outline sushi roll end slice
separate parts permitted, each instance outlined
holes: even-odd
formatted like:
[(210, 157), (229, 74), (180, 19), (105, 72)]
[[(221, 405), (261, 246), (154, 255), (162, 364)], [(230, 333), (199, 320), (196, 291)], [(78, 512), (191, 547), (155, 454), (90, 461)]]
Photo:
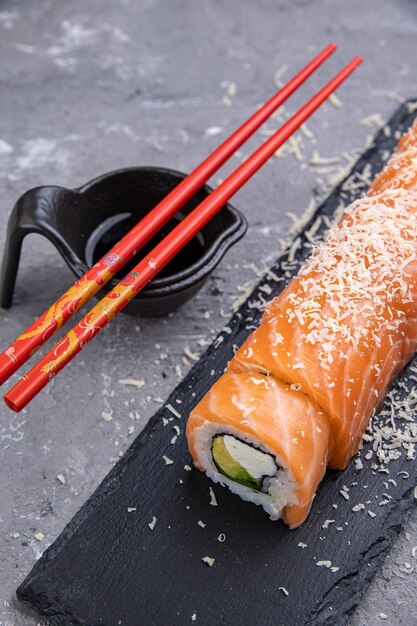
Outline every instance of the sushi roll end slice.
[(307, 516), (317, 487), (325, 471), (329, 446), (329, 425), (320, 409), (306, 396), (271, 376), (265, 376), (249, 373), (237, 373), (225, 372), (192, 412), (187, 423), (188, 444), (196, 466), (215, 482), (226, 486), (243, 499), (262, 506), (273, 521), (282, 518), (291, 527), (298, 527)]

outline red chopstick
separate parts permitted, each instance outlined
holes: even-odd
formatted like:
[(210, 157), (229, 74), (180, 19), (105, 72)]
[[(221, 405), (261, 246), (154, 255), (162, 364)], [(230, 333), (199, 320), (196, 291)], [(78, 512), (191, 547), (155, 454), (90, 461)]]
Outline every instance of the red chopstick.
[(101, 259), (64, 294), (0, 355), (0, 386), (22, 365), (75, 313), (92, 297), (149, 241), (230, 157), (313, 72), (336, 50), (336, 44), (329, 44), (281, 89), (269, 100), (178, 185)]
[(18, 412), (28, 404), (65, 365), (71, 361), (79, 351), (99, 333), (107, 324), (212, 218), (244, 184), (311, 115), (327, 98), (356, 68), (362, 61), (362, 57), (356, 57), (331, 80), (273, 135), (263, 144), (244, 162), (191, 213), (184, 218), (155, 248), (139, 262), (133, 270), (113, 289), (16, 384), (5, 396), (5, 402), (13, 410)]

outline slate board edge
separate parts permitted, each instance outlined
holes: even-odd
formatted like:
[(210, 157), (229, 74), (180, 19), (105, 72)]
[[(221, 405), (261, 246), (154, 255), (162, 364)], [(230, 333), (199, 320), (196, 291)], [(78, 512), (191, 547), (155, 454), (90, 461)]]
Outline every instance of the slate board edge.
[[(80, 528), (94, 507), (118, 486), (133, 454), (144, 445), (168, 404), (199, 375), (207, 369), (207, 363), (217, 351), (216, 339), (210, 346), (180, 384), (172, 392), (166, 402), (150, 419), (147, 424), (122, 457), (106, 476), (94, 492), (84, 503), (51, 546), (46, 550), (16, 591), (19, 608), (30, 613), (34, 611), (51, 624), (65, 624), (69, 623), (90, 626), (83, 618), (65, 610), (57, 598), (51, 598), (43, 594), (41, 604), (39, 594), (34, 594), (31, 587), (36, 581), (37, 575), (47, 566), (49, 561), (55, 558), (71, 536)], [(332, 587), (314, 614), (310, 615), (308, 624), (341, 624), (347, 620), (347, 615), (354, 610), (383, 560), (414, 501), (412, 489), (400, 501), (396, 501), (391, 508), (386, 535), (380, 542), (372, 544), (362, 557), (362, 562), (366, 564), (368, 557), (372, 563), (371, 567), (362, 567), (354, 574), (349, 575), (337, 583), (337, 587), (345, 586), (354, 580), (357, 590), (354, 594), (351, 590), (342, 601), (338, 598), (337, 615), (332, 614), (330, 607), (335, 593), (340, 593), (336, 586)], [(361, 154), (345, 178), (329, 194), (316, 209), (315, 213), (304, 227), (303, 232), (311, 226), (323, 207), (339, 199), (344, 183), (351, 175), (353, 171), (361, 170), (361, 164), (365, 165), (375, 150), (375, 145), (386, 139), (382, 128), (376, 135), (370, 147)], [(396, 129), (406, 119), (406, 126), (410, 125), (417, 113), (408, 113), (407, 103), (415, 102), (416, 98), (410, 98), (400, 106), (386, 124)], [(233, 329), (238, 325), (243, 313), (249, 311), (248, 303), (261, 293), (260, 288), (269, 280), (264, 276), (259, 281), (253, 291), (226, 325)], [(222, 345), (233, 338), (222, 330), (218, 336), (226, 340)], [(285, 252), (277, 259), (276, 264), (288, 254)], [(294, 240), (298, 236), (303, 233), (294, 234)]]
[[(308, 626), (331, 625), (343, 626), (347, 621), (348, 617), (356, 608), (367, 587), (371, 582), (407, 518), (415, 501), (413, 488), (410, 488), (401, 500), (397, 500), (392, 503), (385, 528), (385, 535), (376, 540), (362, 555), (361, 561), (357, 571), (353, 574), (349, 574), (335, 583), (315, 612), (304, 625)], [(340, 591), (341, 586), (345, 588), (346, 593), (341, 604)], [(337, 597), (337, 614), (329, 607), (334, 607)], [(352, 590), (352, 580), (354, 580), (356, 589)], [(366, 564), (373, 563), (370, 567)]]

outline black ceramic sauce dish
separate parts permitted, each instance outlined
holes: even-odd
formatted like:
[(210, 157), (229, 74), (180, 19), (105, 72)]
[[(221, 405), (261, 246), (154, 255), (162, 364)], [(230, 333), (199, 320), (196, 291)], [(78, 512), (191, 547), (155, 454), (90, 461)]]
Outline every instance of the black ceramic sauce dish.
[[(21, 196), (15, 205), (9, 219), (0, 282), (0, 304), (4, 309), (11, 306), (23, 238), (29, 233), (40, 233), (52, 242), (78, 279), (187, 175), (175, 170), (145, 166), (125, 169), (107, 173), (74, 190), (59, 187), (47, 186), (31, 189)], [(139, 316), (162, 316), (176, 309), (192, 297), (198, 291), (229, 248), (243, 236), (247, 229), (247, 222), (241, 213), (228, 203), (177, 256), (125, 307), (124, 312)], [(108, 291), (187, 214), (191, 212), (212, 190), (206, 184), (179, 212), (97, 295), (100, 299)]]

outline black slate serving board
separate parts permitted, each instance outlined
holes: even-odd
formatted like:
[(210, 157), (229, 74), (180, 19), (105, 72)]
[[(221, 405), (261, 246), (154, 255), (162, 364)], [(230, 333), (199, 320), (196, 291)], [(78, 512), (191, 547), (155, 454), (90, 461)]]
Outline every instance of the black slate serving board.
[[(279, 292), (296, 267), (284, 256), (277, 262), (228, 324), (228, 332), (223, 332), (167, 401), (183, 416), (164, 426), (162, 418), (174, 417), (165, 405), (157, 412), (120, 461), (43, 556), (17, 591), (18, 598), (29, 604), (51, 624), (178, 626), (187, 624), (241, 626), (342, 624), (359, 600), (399, 530), (407, 510), (412, 506), (417, 475), (417, 463), (402, 456), (389, 464), (389, 474), (382, 473), (372, 458), (359, 471), (353, 462), (344, 472), (328, 474), (320, 487), (309, 518), (301, 528), (292, 532), (280, 522), (272, 522), (259, 507), (247, 504), (194, 469), (187, 471), (183, 466), (191, 463), (184, 436), (186, 416), (223, 370), (236, 345), (240, 345), (262, 315), (255, 304), (264, 295), (265, 284), (273, 290), (268, 299)], [(346, 204), (361, 193), (360, 187), (351, 192), (368, 162), (376, 174), (396, 142), (394, 134), (407, 128), (416, 116), (406, 102), (389, 122), (390, 133), (380, 131), (373, 145), (355, 164), (352, 173), (320, 206), (310, 224), (320, 215), (331, 219), (342, 201)], [(398, 399), (408, 396), (411, 388), (410, 368), (417, 364), (416, 358), (393, 386)], [(182, 433), (175, 445), (170, 444), (174, 423), (179, 425)], [(309, 253), (302, 245), (295, 256), (300, 263)], [(205, 556), (216, 558), (212, 568), (200, 560)], [(316, 565), (320, 560), (330, 561), (334, 570)], [(216, 495), (217, 506), (210, 505), (210, 486)], [(349, 501), (339, 493), (344, 485), (348, 487)], [(357, 503), (366, 503), (364, 510), (351, 511)], [(173, 464), (165, 465), (163, 454), (175, 460)], [(157, 520), (153, 531), (147, 525), (155, 516)], [(227, 536), (223, 543), (217, 539), (222, 532)], [(389, 477), (396, 479), (384, 486)], [(129, 513), (128, 507), (138, 507)]]

